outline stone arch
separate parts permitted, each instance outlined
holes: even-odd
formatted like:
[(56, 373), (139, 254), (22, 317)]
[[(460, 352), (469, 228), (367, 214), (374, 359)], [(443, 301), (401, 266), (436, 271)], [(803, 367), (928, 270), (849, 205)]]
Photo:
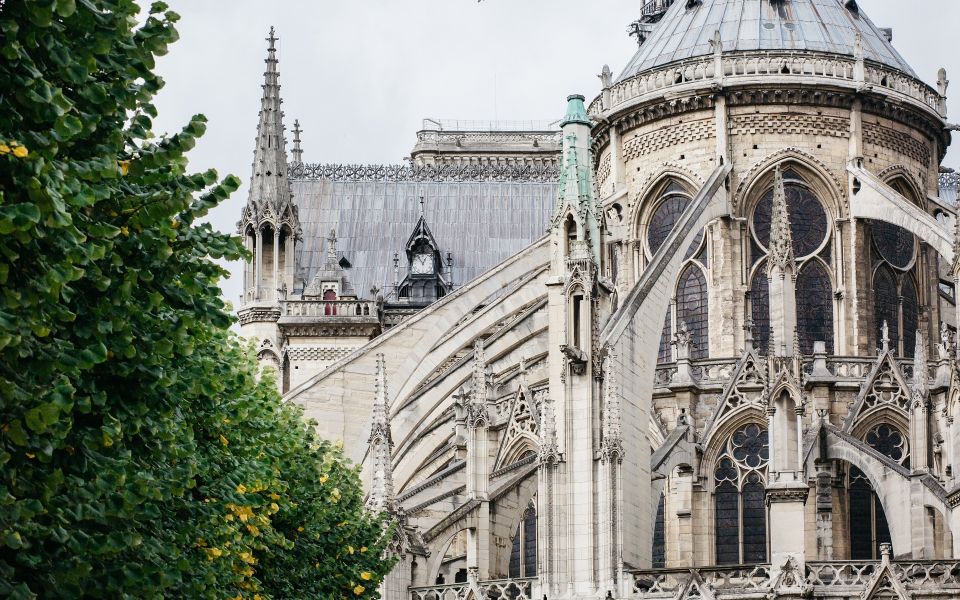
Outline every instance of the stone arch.
[(768, 426), (766, 417), (757, 406), (745, 405), (726, 414), (719, 423), (715, 425), (702, 441), (703, 455), (698, 466), (697, 475), (704, 484), (704, 491), (713, 493), (715, 483), (711, 472), (717, 461), (725, 450), (728, 438), (739, 428), (751, 423), (759, 425), (766, 430)]
[(502, 466), (507, 466), (515, 463), (532, 454), (537, 454), (539, 450), (539, 441), (531, 435), (527, 433), (522, 433), (508, 441), (508, 445), (503, 448), (501, 459), (498, 464)]
[[(859, 440), (827, 424), (827, 450), (831, 459), (841, 459), (856, 467), (865, 474), (878, 497), (886, 515), (892, 541), (894, 556), (911, 556), (913, 536), (911, 513), (917, 504), (930, 505), (949, 517), (952, 513), (944, 501), (920, 480), (911, 481), (909, 470), (886, 457)], [(806, 459), (806, 467), (813, 472), (819, 452), (810, 452)]]
[(679, 166), (668, 163), (664, 163), (660, 169), (651, 174), (631, 204), (629, 218), (630, 233), (636, 239), (645, 239), (645, 230), (655, 209), (659, 206), (658, 197), (667, 188), (671, 182), (677, 183), (683, 190), (685, 194), (692, 198), (703, 184), (702, 180), (691, 172)]
[[(465, 517), (452, 524), (446, 530), (442, 536), (433, 539), (435, 543), (429, 545), (430, 552), (424, 572), (426, 578), (422, 583), (426, 585), (434, 585), (443, 565), (447, 552), (451, 544), (459, 534), (468, 535), (469, 526), (465, 521), (467, 517)], [(445, 583), (453, 583), (453, 581), (445, 581)]]
[(877, 177), (892, 187), (894, 182), (901, 179), (911, 192), (912, 198), (907, 197), (908, 200), (912, 200), (916, 203), (921, 206), (926, 195), (923, 190), (922, 186), (914, 175), (907, 167), (901, 164), (896, 164), (884, 169), (877, 174)]
[(740, 181), (733, 199), (734, 212), (737, 216), (748, 218), (760, 196), (759, 190), (771, 185), (774, 169), (777, 165), (795, 168), (801, 175), (806, 174), (805, 181), (817, 194), (818, 199), (823, 203), (827, 212), (828, 222), (835, 218), (844, 218), (847, 212), (844, 200), (846, 196), (844, 192), (845, 186), (828, 166), (813, 155), (796, 148), (788, 147), (773, 153), (761, 159), (753, 165)]

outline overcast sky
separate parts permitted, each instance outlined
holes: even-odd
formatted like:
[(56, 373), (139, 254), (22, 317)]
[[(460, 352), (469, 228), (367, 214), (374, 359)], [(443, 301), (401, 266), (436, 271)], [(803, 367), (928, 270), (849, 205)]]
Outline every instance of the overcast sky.
[[(627, 24), (638, 17), (641, 0), (272, 0), (166, 0), (183, 17), (178, 26), (180, 39), (157, 65), (167, 84), (157, 97), (156, 133), (177, 131), (196, 112), (209, 117), (207, 132), (190, 155), (192, 169), (216, 168), (221, 175), (237, 174), (245, 185), (210, 215), (218, 229), (232, 233), (247, 195), (263, 76), (267, 30), (274, 24), (278, 35), (280, 81), (289, 145), (294, 118), (300, 119), (305, 162), (366, 163), (399, 163), (410, 151), (423, 118), (552, 120), (563, 115), (566, 95), (580, 92), (590, 100), (600, 91), (597, 75), (605, 62), (618, 74), (636, 50), (636, 42), (625, 33)], [(950, 121), (960, 121), (960, 54), (958, 47), (960, 0), (858, 0), (861, 7), (878, 26), (894, 28), (894, 45), (926, 83), (935, 84), (937, 68), (943, 66), (955, 81), (949, 103)], [(224, 284), (224, 297), (236, 303), (240, 293), (239, 266), (232, 267), (233, 278)], [(954, 146), (944, 164), (960, 168), (960, 148)]]

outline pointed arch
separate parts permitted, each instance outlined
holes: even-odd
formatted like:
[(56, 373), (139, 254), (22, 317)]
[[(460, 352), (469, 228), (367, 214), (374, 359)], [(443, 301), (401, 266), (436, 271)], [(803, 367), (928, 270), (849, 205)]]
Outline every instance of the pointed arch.
[(815, 156), (797, 148), (787, 147), (758, 160), (749, 170), (738, 185), (734, 198), (733, 204), (736, 215), (742, 217), (749, 217), (760, 195), (759, 190), (772, 185), (774, 168), (779, 164), (782, 170), (793, 169), (799, 173), (824, 205), (829, 218), (843, 218), (847, 215), (845, 205), (845, 183), (822, 161)]
[(663, 163), (659, 169), (650, 174), (631, 204), (629, 217), (630, 231), (635, 239), (643, 239), (647, 225), (660, 195), (669, 188), (671, 183), (675, 184), (691, 198), (695, 195), (696, 191), (704, 185), (704, 181), (694, 173), (677, 164), (671, 163)]
[(825, 341), (827, 354), (833, 354), (834, 340), (834, 309), (833, 295), (834, 285), (829, 269), (819, 257), (814, 257), (801, 268), (796, 278), (796, 303), (797, 329), (801, 354), (812, 355), (814, 342)]

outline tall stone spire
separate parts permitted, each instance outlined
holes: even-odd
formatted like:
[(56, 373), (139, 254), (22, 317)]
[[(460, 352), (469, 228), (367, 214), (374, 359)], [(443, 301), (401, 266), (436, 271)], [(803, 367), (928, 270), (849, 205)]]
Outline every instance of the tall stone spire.
[(291, 204), (291, 192), (287, 177), (287, 159), (285, 149), (282, 103), (279, 84), (278, 61), (276, 57), (276, 35), (272, 26), (267, 40), (269, 44), (266, 65), (254, 156), (248, 204), (256, 204), (262, 211), (269, 205), (276, 216), (282, 213), (284, 208)]
[(795, 264), (795, 258), (793, 248), (791, 226), (786, 199), (785, 187), (782, 174), (779, 165), (775, 169), (770, 231), (770, 250), (768, 266), (768, 271), (772, 271), (776, 267), (784, 269)]
[(769, 286), (769, 298), (772, 356), (792, 357), (796, 350), (795, 338), (797, 325), (796, 308), (796, 262), (794, 253), (784, 180), (779, 165), (775, 170), (773, 187), (768, 262), (767, 267)]
[(374, 512), (386, 511), (395, 512), (397, 508), (393, 482), (392, 463), (392, 453), (393, 445), (389, 412), (389, 402), (386, 382), (384, 354), (377, 354), (376, 371), (376, 395), (373, 408), (371, 431), (368, 443), (373, 468), (371, 489), (366, 508)]

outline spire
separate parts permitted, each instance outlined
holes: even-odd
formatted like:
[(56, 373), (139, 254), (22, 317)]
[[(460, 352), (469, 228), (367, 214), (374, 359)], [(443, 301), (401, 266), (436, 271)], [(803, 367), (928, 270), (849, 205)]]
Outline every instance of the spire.
[(785, 186), (780, 168), (778, 165), (775, 169), (770, 231), (770, 252), (768, 264), (768, 272), (772, 272), (775, 267), (779, 267), (783, 271), (794, 266), (795, 260), (793, 248), (791, 227), (786, 199)]
[(394, 512), (398, 509), (394, 492), (392, 466), (392, 452), (393, 446), (389, 412), (389, 404), (386, 381), (384, 354), (377, 354), (375, 397), (373, 408), (371, 431), (368, 443), (370, 455), (372, 459), (373, 472), (370, 495), (366, 507), (373, 512), (387, 511)]
[(269, 206), (277, 217), (291, 204), (291, 193), (286, 171), (287, 163), (285, 148), (284, 131), (276, 53), (276, 38), (274, 28), (271, 26), (268, 39), (268, 50), (262, 95), (248, 203), (257, 205), (262, 211), (265, 206)]
[(295, 120), (293, 132), (294, 136), (293, 141), (292, 157), (294, 165), (302, 163), (302, 152), (300, 135), (302, 131), (299, 124), (299, 120)]
[(478, 338), (474, 343), (473, 370), (470, 395), (466, 408), (467, 424), (468, 428), (484, 427), (488, 425), (487, 403), (489, 398), (490, 385), (489, 387), (490, 378), (489, 369), (486, 363), (483, 338)]

